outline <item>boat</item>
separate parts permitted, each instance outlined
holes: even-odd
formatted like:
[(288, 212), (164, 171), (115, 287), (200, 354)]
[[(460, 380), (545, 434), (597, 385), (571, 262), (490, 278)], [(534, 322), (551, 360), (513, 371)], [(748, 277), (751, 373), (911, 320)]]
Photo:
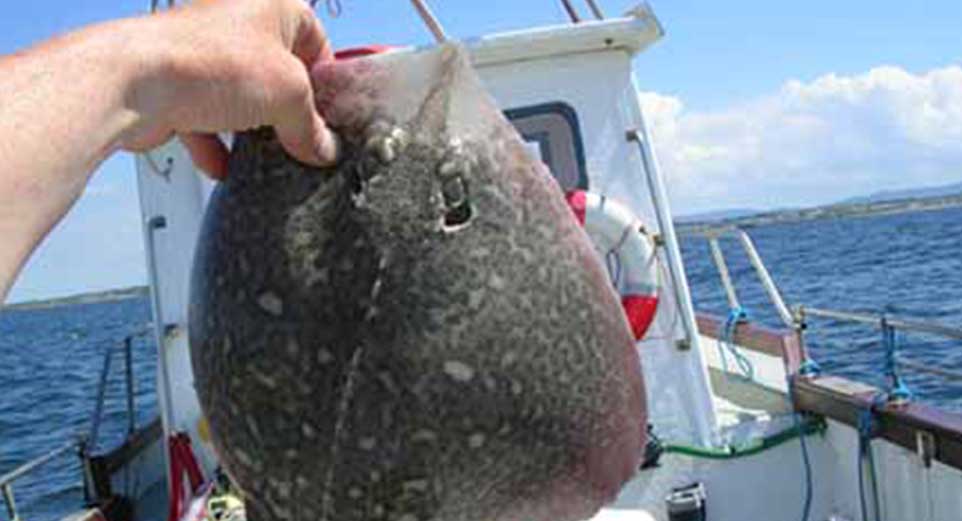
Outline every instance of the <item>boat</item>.
[[(594, 1), (588, 1), (590, 20), (567, 0), (563, 3), (574, 23), (480, 36), (464, 42), (484, 84), (522, 135), (566, 189), (588, 190), (621, 202), (637, 216), (652, 239), (658, 271), (658, 309), (646, 334), (637, 344), (648, 393), (651, 438), (644, 463), (614, 502), (596, 515), (595, 520), (835, 520), (938, 521), (962, 518), (962, 416), (914, 401), (901, 383), (900, 368), (912, 365), (936, 378), (959, 378), (952, 370), (924, 366), (899, 353), (895, 332), (921, 332), (961, 340), (962, 330), (882, 315), (787, 305), (745, 229), (710, 230), (707, 239), (733, 313), (724, 318), (695, 311), (656, 149), (641, 106), (631, 61), (665, 34), (651, 8), (643, 4), (618, 17), (605, 17)], [(73, 520), (142, 521), (196, 519), (199, 512), (217, 510), (208, 495), (222, 486), (217, 461), (192, 383), (187, 329), (188, 290), (194, 244), (213, 183), (197, 172), (185, 150), (173, 141), (136, 158), (153, 322), (149, 332), (157, 347), (159, 418), (136, 426), (130, 361), (131, 335), (106, 354), (90, 433), (0, 476), (0, 489), (11, 520), (20, 520), (15, 501), (16, 480), (56, 458), (79, 453), (86, 503), (68, 517)], [(824, 320), (859, 322), (879, 329), (878, 357), (890, 384), (881, 389), (822, 372), (806, 351), (806, 331)], [(783, 325), (777, 329), (749, 321), (742, 313), (718, 237), (733, 235), (746, 252)], [(111, 357), (125, 355), (129, 434), (120, 446), (96, 450)], [(432, 32), (443, 38), (443, 30), (421, 1), (415, 1)], [(220, 520), (231, 507), (220, 503)]]

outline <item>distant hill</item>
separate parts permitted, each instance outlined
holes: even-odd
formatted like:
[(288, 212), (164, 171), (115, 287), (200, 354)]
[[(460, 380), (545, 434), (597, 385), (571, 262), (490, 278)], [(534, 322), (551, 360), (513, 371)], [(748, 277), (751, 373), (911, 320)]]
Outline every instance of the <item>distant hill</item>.
[(727, 209), (703, 212), (676, 217), (674, 221), (679, 224), (698, 222), (710, 222), (728, 219), (735, 219), (749, 216), (765, 212), (763, 210), (743, 208)]
[(115, 301), (148, 296), (148, 288), (145, 286), (134, 286), (136, 287), (123, 288), (97, 292), (87, 293), (55, 298), (22, 302), (0, 306), (2, 310), (42, 309), (60, 306), (91, 303)]
[(889, 202), (910, 199), (918, 199), (925, 198), (942, 197), (962, 194), (962, 182), (952, 184), (933, 187), (927, 187), (914, 189), (892, 190), (885, 190), (873, 193), (869, 195), (850, 198), (841, 201), (837, 204), (859, 204)]
[(784, 222), (796, 222), (800, 221), (919, 211), (962, 206), (962, 182), (941, 186), (899, 190), (884, 190), (868, 195), (849, 198), (833, 203), (809, 207), (766, 210), (733, 209), (712, 211), (678, 217), (674, 220), (681, 232), (699, 232), (730, 227), (745, 227)]

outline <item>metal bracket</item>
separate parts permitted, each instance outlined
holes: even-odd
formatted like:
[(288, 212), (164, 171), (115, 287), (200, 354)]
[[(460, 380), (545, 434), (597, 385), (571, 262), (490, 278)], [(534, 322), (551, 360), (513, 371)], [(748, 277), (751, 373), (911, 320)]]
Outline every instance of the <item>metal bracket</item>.
[(936, 456), (936, 442), (935, 437), (931, 432), (919, 430), (916, 433), (916, 447), (917, 453), (926, 468), (930, 468), (933, 460)]

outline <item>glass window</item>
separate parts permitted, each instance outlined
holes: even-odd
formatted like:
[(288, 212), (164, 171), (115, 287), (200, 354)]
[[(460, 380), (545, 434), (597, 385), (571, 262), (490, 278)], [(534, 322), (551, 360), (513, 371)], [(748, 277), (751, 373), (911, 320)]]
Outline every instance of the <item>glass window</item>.
[(583, 145), (577, 114), (571, 106), (561, 101), (505, 110), (505, 115), (514, 125), (525, 141), (532, 155), (545, 163), (564, 190), (588, 189), (588, 182)]

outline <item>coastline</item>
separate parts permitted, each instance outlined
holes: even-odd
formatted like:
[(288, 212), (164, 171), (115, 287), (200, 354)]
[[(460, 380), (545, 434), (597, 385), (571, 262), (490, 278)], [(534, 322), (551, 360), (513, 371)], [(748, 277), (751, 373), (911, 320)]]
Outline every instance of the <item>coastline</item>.
[(133, 286), (135, 287), (120, 288), (96, 292), (91, 292), (52, 298), (27, 301), (2, 305), (0, 311), (17, 310), (31, 310), (46, 309), (63, 306), (118, 301), (146, 297), (149, 291), (147, 286)]
[(748, 228), (776, 224), (848, 218), (855, 218), (941, 210), (962, 207), (962, 193), (945, 196), (891, 200), (876, 202), (854, 203), (841, 203), (805, 208), (769, 211), (739, 217), (697, 221), (675, 222), (679, 234), (710, 234), (733, 228)]

